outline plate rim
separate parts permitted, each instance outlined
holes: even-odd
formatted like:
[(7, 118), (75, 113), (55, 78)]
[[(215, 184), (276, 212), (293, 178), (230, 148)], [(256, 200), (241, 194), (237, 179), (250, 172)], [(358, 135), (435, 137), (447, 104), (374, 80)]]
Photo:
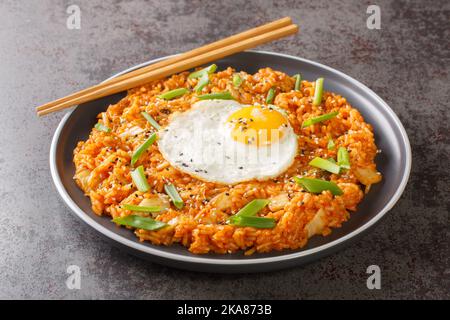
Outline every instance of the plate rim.
[[(75, 111), (78, 106), (63, 116), (55, 131), (51, 143), (49, 155), (50, 169), (52, 179), (60, 196), (68, 208), (72, 210), (80, 219), (93, 228), (110, 239), (120, 244), (138, 251), (168, 260), (200, 265), (227, 265), (231, 266), (244, 265), (250, 265), (292, 261), (301, 258), (321, 253), (348, 242), (352, 239), (363, 233), (374, 225), (391, 210), (398, 201), (403, 193), (409, 179), (412, 163), (412, 155), (410, 143), (407, 133), (399, 118), (386, 102), (368, 87), (359, 81), (351, 77), (340, 71), (323, 64), (308, 59), (297, 57), (292, 55), (261, 50), (247, 50), (244, 52), (251, 52), (264, 55), (277, 56), (300, 61), (324, 69), (345, 79), (357, 87), (361, 88), (380, 104), (389, 114), (400, 131), (402, 139), (406, 150), (405, 159), (406, 166), (399, 186), (390, 200), (374, 217), (356, 229), (345, 235), (328, 243), (312, 248), (284, 254), (273, 257), (228, 259), (207, 258), (200, 256), (185, 256), (174, 253), (164, 251), (163, 249), (150, 247), (123, 237), (101, 225), (94, 220), (76, 204), (67, 192), (58, 173), (56, 161), (56, 152), (61, 132), (70, 116)], [(177, 55), (169, 55), (141, 63), (126, 69), (109, 77), (105, 81), (142, 67)]]

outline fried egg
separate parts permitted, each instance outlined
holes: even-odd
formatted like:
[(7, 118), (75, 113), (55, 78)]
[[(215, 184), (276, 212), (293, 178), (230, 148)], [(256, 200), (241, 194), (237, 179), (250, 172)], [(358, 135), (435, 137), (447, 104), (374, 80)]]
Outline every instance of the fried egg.
[(168, 125), (160, 130), (158, 144), (159, 149), (164, 158), (174, 167), (181, 171), (204, 181), (226, 184), (232, 184), (252, 180), (266, 180), (279, 176), (292, 164), (297, 153), (297, 138), (283, 110), (278, 109), (274, 106), (254, 105), (243, 105), (233, 100), (205, 100), (197, 102), (187, 111), (173, 114)]

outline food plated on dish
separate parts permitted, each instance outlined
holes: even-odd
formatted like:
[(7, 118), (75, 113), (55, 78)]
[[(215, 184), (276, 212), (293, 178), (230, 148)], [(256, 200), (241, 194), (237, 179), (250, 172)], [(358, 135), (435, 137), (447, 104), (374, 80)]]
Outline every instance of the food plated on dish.
[(76, 105), (80, 106), (63, 117), (54, 135), (50, 150), (50, 171), (57, 190), (68, 207), (83, 221), (118, 246), (131, 253), (158, 263), (189, 270), (215, 272), (260, 272), (299, 265), (327, 255), (353, 241), (377, 223), (397, 202), (406, 186), (411, 166), (411, 151), (407, 135), (399, 119), (386, 103), (366, 86), (339, 71), (310, 60), (278, 53), (246, 50), (297, 33), (298, 29), (289, 16), (177, 55), (152, 60), (119, 73), (101, 83), (38, 106), (37, 115), (42, 116)]
[(74, 151), (75, 181), (90, 199), (93, 211), (98, 215), (109, 216), (115, 224), (131, 228), (140, 240), (167, 246), (181, 244), (194, 254), (216, 253), (223, 254), (243, 251), (246, 255), (300, 248), (306, 245), (309, 238), (315, 235), (326, 235), (349, 219), (373, 184), (380, 182), (382, 178), (374, 161), (378, 150), (371, 125), (365, 122), (358, 110), (350, 105), (345, 97), (323, 89), (326, 78), (310, 82), (302, 79), (301, 74), (291, 75), (268, 68), (262, 68), (252, 75), (230, 67), (220, 70), (214, 65), (191, 72), (185, 72), (130, 89), (127, 96), (98, 115), (98, 121), (86, 141), (80, 141)]

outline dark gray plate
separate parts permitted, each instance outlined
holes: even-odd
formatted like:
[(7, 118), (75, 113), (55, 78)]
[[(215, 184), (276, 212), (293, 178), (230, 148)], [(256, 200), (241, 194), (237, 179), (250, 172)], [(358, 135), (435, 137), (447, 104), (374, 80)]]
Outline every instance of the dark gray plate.
[[(377, 145), (383, 151), (376, 158), (378, 169), (383, 175), (382, 182), (373, 186), (349, 221), (326, 237), (316, 236), (311, 239), (306, 247), (299, 250), (257, 254), (247, 257), (241, 253), (226, 255), (193, 255), (184, 247), (177, 245), (169, 247), (153, 245), (149, 243), (141, 243), (130, 230), (116, 227), (108, 218), (95, 215), (90, 208), (90, 201), (77, 186), (73, 180), (74, 170), (72, 159), (73, 151), (78, 141), (85, 140), (96, 121), (96, 115), (106, 109), (108, 105), (116, 102), (126, 94), (118, 94), (97, 100), (78, 107), (63, 118), (55, 133), (51, 146), (50, 157), (51, 174), (58, 191), (69, 208), (82, 220), (116, 244), (129, 252), (159, 263), (188, 270), (215, 272), (257, 272), (284, 268), (298, 265), (314, 260), (331, 253), (353, 241), (375, 224), (394, 206), (405, 188), (411, 168), (411, 151), (407, 135), (399, 119), (385, 102), (367, 87), (347, 75), (326, 66), (307, 60), (287, 55), (257, 51), (248, 51), (217, 61), (219, 68), (232, 67), (252, 73), (263, 67), (269, 67), (291, 74), (301, 73), (303, 78), (311, 81), (319, 77), (325, 77), (325, 90), (337, 93), (347, 98), (350, 103), (362, 113), (366, 121), (373, 126)], [(121, 73), (121, 74), (156, 61), (154, 60), (132, 68)]]

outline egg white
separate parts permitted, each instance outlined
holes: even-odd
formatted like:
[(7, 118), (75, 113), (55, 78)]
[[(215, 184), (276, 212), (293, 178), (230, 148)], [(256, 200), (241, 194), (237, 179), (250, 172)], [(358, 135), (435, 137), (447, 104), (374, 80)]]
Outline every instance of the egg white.
[(284, 129), (282, 138), (276, 143), (265, 146), (260, 146), (238, 142), (231, 138), (231, 127), (227, 120), (229, 116), (244, 106), (233, 100), (205, 100), (195, 103), (189, 111), (173, 114), (168, 125), (160, 130), (158, 144), (161, 154), (171, 165), (179, 170), (204, 181), (219, 183), (228, 185), (251, 180), (267, 180), (279, 176), (292, 164), (297, 153), (297, 137), (289, 125)]

